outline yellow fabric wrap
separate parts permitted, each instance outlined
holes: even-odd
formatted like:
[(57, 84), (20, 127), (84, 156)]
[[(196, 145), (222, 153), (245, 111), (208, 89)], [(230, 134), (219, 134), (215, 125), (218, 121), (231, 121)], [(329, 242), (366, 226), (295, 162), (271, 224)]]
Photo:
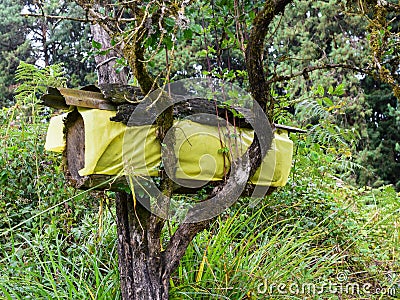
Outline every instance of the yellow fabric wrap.
[[(175, 151), (178, 162), (176, 174), (176, 178), (183, 179), (205, 181), (223, 180), (224, 172), (228, 172), (230, 168), (230, 162), (226, 155), (224, 160), (224, 150), (232, 154), (233, 158), (243, 155), (251, 144), (254, 137), (254, 131), (250, 129), (242, 129), (211, 126), (201, 124), (187, 120), (183, 120), (175, 123)], [(293, 151), (293, 142), (290, 140), (286, 131), (275, 132), (273, 141), (271, 146), (271, 150), (267, 152), (260, 167), (251, 179), (251, 183), (259, 185), (284, 186), (287, 182), (291, 167)]]
[[(156, 126), (140, 126), (128, 127), (121, 123), (109, 121), (110, 117), (116, 115), (113, 111), (79, 108), (79, 112), (83, 117), (85, 128), (85, 167), (78, 172), (82, 176), (94, 174), (112, 175), (123, 174), (124, 170), (123, 158), (128, 161), (124, 164), (130, 166), (129, 173), (142, 176), (157, 176), (159, 167), (162, 157), (160, 144), (156, 137)], [(206, 181), (212, 181), (221, 180), (230, 168), (230, 157), (236, 158), (244, 153), (250, 145), (253, 139), (253, 130), (210, 126), (187, 120), (178, 120), (174, 125), (175, 152), (177, 161), (175, 177), (179, 179)], [(282, 186), (286, 184), (292, 163), (293, 145), (286, 131), (275, 131), (273, 142), (260, 167), (250, 181), (256, 185)], [(50, 122), (48, 133), (48, 139), (61, 139), (54, 135), (54, 127), (57, 122)], [(54, 148), (45, 148), (51, 150)]]
[(55, 152), (62, 152), (65, 148), (65, 140), (63, 131), (64, 127), (63, 119), (67, 116), (67, 113), (64, 114), (52, 117), (49, 124), (46, 137), (45, 146), (45, 150)]

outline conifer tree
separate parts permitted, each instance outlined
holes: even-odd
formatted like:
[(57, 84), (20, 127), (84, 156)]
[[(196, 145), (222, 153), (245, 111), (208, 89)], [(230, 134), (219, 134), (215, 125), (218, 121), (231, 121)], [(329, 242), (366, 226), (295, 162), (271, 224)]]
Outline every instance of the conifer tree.
[(20, 60), (30, 61), (31, 49), (29, 42), (27, 41), (28, 29), (28, 20), (19, 15), (22, 9), (22, 5), (19, 1), (3, 0), (0, 4), (0, 68), (1, 72), (0, 77), (0, 106), (6, 106), (12, 104), (12, 95), (16, 82), (14, 78), (15, 71), (19, 64)]

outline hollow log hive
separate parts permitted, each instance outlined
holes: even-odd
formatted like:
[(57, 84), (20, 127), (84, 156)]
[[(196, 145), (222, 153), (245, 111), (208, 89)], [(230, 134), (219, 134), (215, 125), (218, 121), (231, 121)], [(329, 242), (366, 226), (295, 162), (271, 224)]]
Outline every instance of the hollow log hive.
[[(86, 189), (91, 188), (117, 190), (126, 190), (127, 182), (124, 176), (118, 176), (112, 173), (113, 166), (107, 166), (111, 171), (93, 173), (82, 174), (82, 170), (87, 169), (86, 162), (88, 155), (85, 143), (85, 122), (82, 111), (94, 110), (103, 113), (112, 112), (106, 122), (117, 122), (121, 124), (127, 124), (132, 113), (143, 98), (139, 88), (135, 87), (113, 84), (97, 86), (88, 86), (81, 89), (55, 88), (49, 88), (47, 94), (42, 97), (43, 104), (49, 107), (68, 111), (62, 116), (63, 130), (63, 139), (65, 147), (56, 148), (63, 151), (64, 170), (68, 183), (77, 188)], [(191, 99), (191, 101), (180, 102), (174, 105), (174, 119), (180, 119), (199, 114), (205, 114), (216, 115), (215, 105), (202, 99)], [(231, 109), (224, 107), (218, 107), (218, 115), (223, 116), (232, 124), (243, 130), (251, 130), (250, 122), (236, 114), (232, 113)], [(274, 130), (286, 132), (306, 132), (300, 129), (281, 125), (273, 124)], [(283, 178), (277, 186), (285, 185), (288, 175), (288, 170), (284, 170)], [(185, 193), (193, 191), (177, 186), (177, 190)], [(291, 151), (289, 157), (285, 158), (288, 162), (289, 170), (292, 157)], [(202, 123), (201, 119), (192, 118), (191, 121)], [(162, 177), (166, 175), (161, 173), (150, 175)], [(90, 126), (98, 126), (96, 119)], [(54, 142), (46, 140), (46, 144)], [(206, 126), (210, 125), (209, 119)], [(96, 149), (96, 143), (92, 146)], [(210, 124), (215, 126), (219, 124)]]

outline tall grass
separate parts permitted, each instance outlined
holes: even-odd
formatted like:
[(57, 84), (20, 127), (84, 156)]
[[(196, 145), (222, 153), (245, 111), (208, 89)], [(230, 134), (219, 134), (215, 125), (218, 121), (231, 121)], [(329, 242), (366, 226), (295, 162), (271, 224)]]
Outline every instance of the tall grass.
[(264, 206), (254, 213), (245, 217), (241, 214), (243, 210), (239, 209), (232, 217), (226, 218), (220, 217), (210, 230), (197, 236), (183, 258), (173, 282), (174, 288), (171, 293), (176, 299), (262, 299), (280, 294), (273, 288), (281, 284), (300, 283), (311, 283), (322, 278), (328, 278), (340, 257), (332, 248), (314, 246), (314, 242), (321, 233), (319, 228), (303, 231), (299, 230), (299, 221), (294, 219), (277, 222), (273, 220), (274, 216), (266, 217), (264, 213)]
[(79, 240), (79, 245), (69, 241), (76, 232), (61, 238), (56, 229), (55, 235), (52, 239), (50, 233), (43, 232), (29, 239), (18, 233), (18, 238), (24, 242), (17, 246), (13, 246), (10, 252), (1, 248), (0, 254), (3, 258), (0, 262), (0, 294), (6, 299), (120, 299), (119, 291), (118, 266), (116, 257), (115, 239), (116, 231), (113, 218), (110, 213), (105, 212), (103, 217), (105, 230), (100, 235), (92, 230), (97, 224), (88, 218), (83, 225), (88, 230), (82, 230), (88, 235)]
[[(289, 184), (264, 200), (263, 204), (255, 208), (248, 207), (247, 200), (243, 199), (214, 222), (212, 226), (194, 238), (171, 280), (170, 299), (399, 299), (400, 287), (400, 196), (389, 186), (378, 189), (360, 188), (347, 185), (336, 177), (332, 167), (336, 155), (299, 138), (298, 156)], [(41, 71), (40, 77), (32, 76), (33, 68), (26, 66), (30, 78), (40, 78), (32, 88), (28, 84), (22, 92), (35, 91), (14, 107), (0, 111), (0, 130), (1, 136), (0, 167), (0, 299), (120, 299), (116, 246), (116, 229), (112, 193), (91, 194), (78, 192), (65, 186), (59, 157), (43, 152), (43, 141), (48, 111), (37, 109), (36, 92), (46, 86), (47, 75), (52, 71)], [(370, 284), (375, 294), (359, 294), (330, 290), (312, 290), (328, 283), (339, 284), (341, 279), (344, 274), (348, 283)], [(383, 293), (390, 288), (397, 293)], [(169, 233), (166, 229), (163, 236), (168, 237)], [(300, 288), (291, 291), (289, 287)]]

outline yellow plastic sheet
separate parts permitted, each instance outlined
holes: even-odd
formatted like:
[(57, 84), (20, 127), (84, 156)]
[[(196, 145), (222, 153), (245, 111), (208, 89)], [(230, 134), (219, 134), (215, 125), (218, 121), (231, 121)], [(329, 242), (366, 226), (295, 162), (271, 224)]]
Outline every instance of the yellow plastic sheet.
[(45, 144), (45, 150), (55, 152), (62, 152), (65, 148), (65, 140), (63, 131), (64, 125), (63, 121), (64, 119), (67, 115), (67, 113), (64, 114), (52, 117), (50, 120), (49, 126), (47, 132)]
[[(121, 123), (109, 121), (110, 117), (114, 116), (116, 112), (103, 110), (79, 108), (79, 112), (83, 118), (85, 126), (85, 167), (78, 172), (82, 176), (94, 174), (113, 175), (122, 174), (124, 170), (123, 159), (128, 160), (130, 168), (129, 172), (139, 175), (148, 176), (157, 176), (161, 158), (161, 147), (156, 137), (156, 128), (152, 126), (145, 126), (127, 127)], [(200, 124), (189, 120), (182, 120), (174, 122), (175, 150), (177, 161), (175, 177), (179, 179), (206, 181), (221, 180), (230, 168), (230, 156), (237, 157), (245, 152), (253, 140), (253, 131), (248, 129), (222, 128)], [(286, 184), (291, 166), (293, 150), (293, 144), (286, 131), (277, 131), (270, 150), (265, 157), (262, 164), (250, 181), (254, 184), (268, 186), (282, 186)], [(62, 149), (60, 140), (63, 140), (62, 129), (60, 134), (60, 120), (50, 122), (47, 139), (55, 141), (47, 144), (59, 146), (45, 148), (52, 151)]]
[[(223, 180), (224, 175), (230, 168), (230, 162), (226, 155), (224, 156), (223, 152), (230, 152), (234, 159), (244, 154), (253, 141), (254, 135), (254, 131), (249, 129), (221, 128), (201, 124), (187, 120), (183, 120), (175, 123), (175, 136), (176, 142), (175, 147), (175, 151), (178, 161), (176, 177), (180, 179), (207, 181)], [(284, 186), (287, 182), (292, 162), (293, 146), (293, 142), (290, 140), (286, 131), (275, 132), (271, 148), (267, 153), (260, 167), (253, 176), (250, 181), (254, 184), (266, 186)]]

